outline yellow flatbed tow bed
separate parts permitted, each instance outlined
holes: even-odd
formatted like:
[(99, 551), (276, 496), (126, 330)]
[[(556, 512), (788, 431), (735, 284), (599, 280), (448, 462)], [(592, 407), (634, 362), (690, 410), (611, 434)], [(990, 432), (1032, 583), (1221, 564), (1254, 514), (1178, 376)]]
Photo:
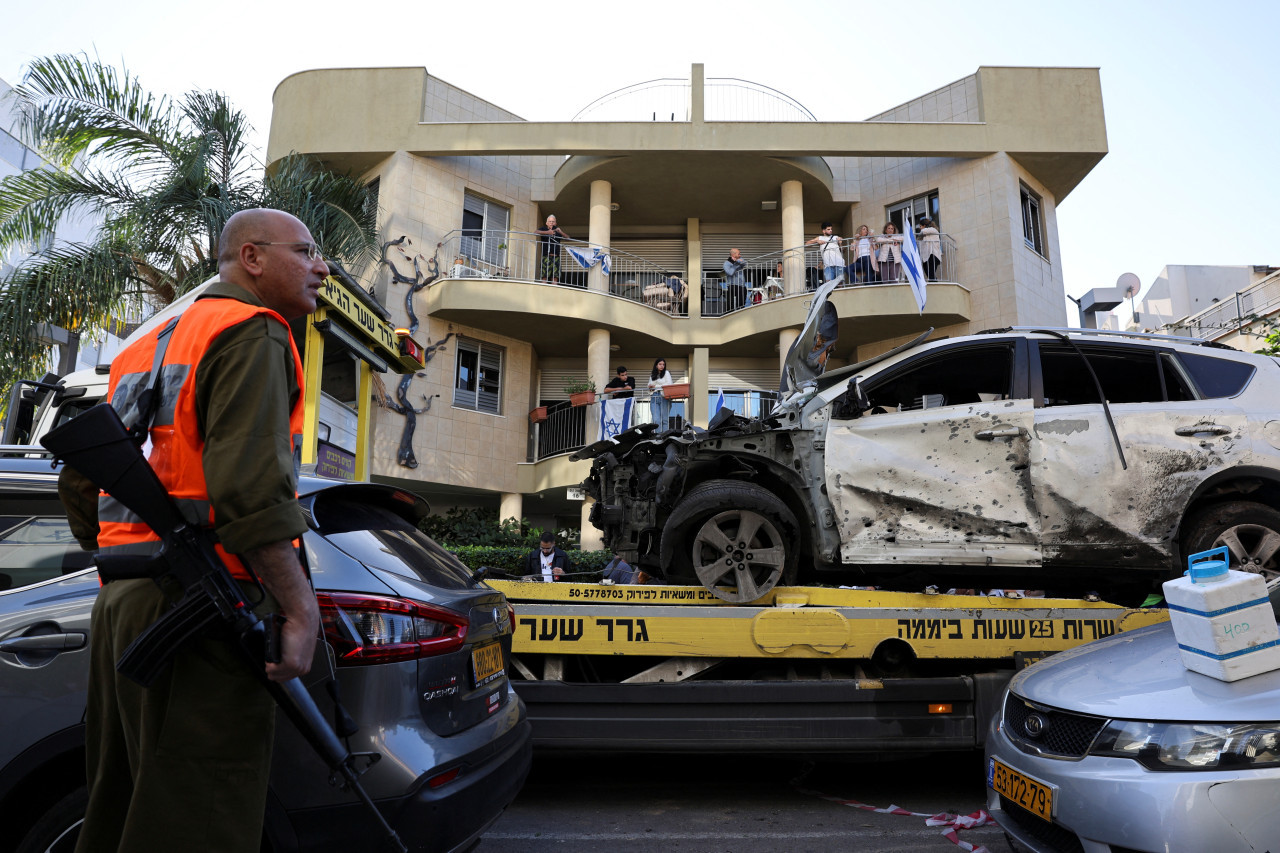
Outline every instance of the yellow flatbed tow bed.
[(981, 747), (989, 717), (998, 710), (1005, 684), (1019, 666), (1087, 642), (1167, 620), (1164, 609), (1135, 609), (1085, 600), (911, 593), (817, 587), (779, 587), (749, 606), (724, 602), (701, 587), (489, 581), (508, 596), (516, 615), (511, 675), (534, 720), (535, 744), (544, 748), (604, 750), (847, 752)]

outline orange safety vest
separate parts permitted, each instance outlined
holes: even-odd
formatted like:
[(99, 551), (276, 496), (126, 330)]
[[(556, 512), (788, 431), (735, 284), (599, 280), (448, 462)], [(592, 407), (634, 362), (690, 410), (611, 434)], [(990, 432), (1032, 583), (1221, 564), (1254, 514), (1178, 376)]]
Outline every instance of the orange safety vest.
[[(202, 357), (217, 336), (231, 327), (261, 314), (289, 326), (278, 313), (231, 298), (205, 298), (197, 301), (182, 314), (163, 358), (161, 400), (143, 449), (160, 480), (188, 522), (212, 530), (216, 521), (206, 484), (203, 463), (204, 443), (196, 415), (195, 372)], [(140, 394), (152, 385), (152, 363), (162, 326), (124, 350), (112, 363), (108, 398), (127, 425), (137, 421)], [(105, 554), (149, 556), (159, 551), (160, 537), (132, 512), (104, 492), (99, 497), (99, 550)], [(300, 393), (290, 413), (291, 447), (296, 448), (302, 434), (304, 394)], [(233, 576), (247, 581), (252, 578), (239, 559), (216, 544), (216, 549)], [(298, 387), (305, 388), (301, 359), (291, 336), (290, 341)]]

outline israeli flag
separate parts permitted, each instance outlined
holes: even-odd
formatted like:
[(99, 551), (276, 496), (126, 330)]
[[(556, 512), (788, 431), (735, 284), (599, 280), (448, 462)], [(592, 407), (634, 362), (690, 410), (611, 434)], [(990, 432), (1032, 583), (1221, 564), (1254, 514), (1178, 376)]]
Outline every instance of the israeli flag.
[(589, 252), (585, 250), (566, 246), (566, 250), (582, 268), (589, 269), (596, 264), (600, 263), (603, 274), (607, 276), (610, 274), (610, 254), (600, 247), (592, 247)]
[(710, 416), (714, 417), (721, 409), (725, 408), (725, 395), (721, 386), (718, 390), (718, 394)]
[(619, 434), (629, 428), (632, 414), (633, 399), (629, 397), (620, 399), (609, 398), (604, 399), (600, 406), (600, 416), (598, 436), (597, 440), (610, 439), (616, 438)]
[(914, 229), (910, 223), (906, 223), (903, 247), (902, 264), (916, 300), (921, 315), (926, 303), (926, 282), (921, 258), (915, 236)]

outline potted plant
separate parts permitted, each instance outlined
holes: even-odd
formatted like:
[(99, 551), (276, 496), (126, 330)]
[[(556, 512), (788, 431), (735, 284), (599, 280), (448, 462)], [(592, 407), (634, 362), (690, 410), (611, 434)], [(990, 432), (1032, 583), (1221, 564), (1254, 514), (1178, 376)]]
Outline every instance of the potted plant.
[(566, 376), (564, 390), (569, 396), (571, 406), (578, 407), (595, 403), (595, 385), (592, 379), (576, 380)]
[(529, 418), (530, 422), (535, 424), (545, 422), (548, 418), (548, 406), (540, 406), (533, 409), (529, 412)]
[(673, 383), (662, 387), (663, 396), (667, 399), (684, 399), (689, 397), (690, 391), (690, 385), (687, 381), (683, 383)]

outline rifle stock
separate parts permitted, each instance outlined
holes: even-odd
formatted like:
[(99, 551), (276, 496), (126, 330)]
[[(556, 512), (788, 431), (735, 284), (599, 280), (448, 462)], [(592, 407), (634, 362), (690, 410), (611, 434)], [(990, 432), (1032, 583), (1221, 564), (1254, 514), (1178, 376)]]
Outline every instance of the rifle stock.
[[(158, 581), (161, 576), (173, 577), (185, 592), (175, 606), (134, 640), (117, 663), (117, 670), (146, 687), (154, 680), (182, 645), (219, 620), (228, 626), (249, 666), (334, 775), (366, 805), (384, 832), (389, 849), (406, 853), (406, 848), (359, 783), (353, 755), (345, 748), (298, 677), (279, 683), (266, 678), (263, 655), (268, 627), (254, 612), (214, 548), (208, 533), (187, 523), (113, 407), (103, 402), (43, 436), (40, 443), (140, 518), (163, 540), (160, 552), (150, 559), (156, 570), (148, 575)], [(370, 764), (381, 756), (371, 755)]]

